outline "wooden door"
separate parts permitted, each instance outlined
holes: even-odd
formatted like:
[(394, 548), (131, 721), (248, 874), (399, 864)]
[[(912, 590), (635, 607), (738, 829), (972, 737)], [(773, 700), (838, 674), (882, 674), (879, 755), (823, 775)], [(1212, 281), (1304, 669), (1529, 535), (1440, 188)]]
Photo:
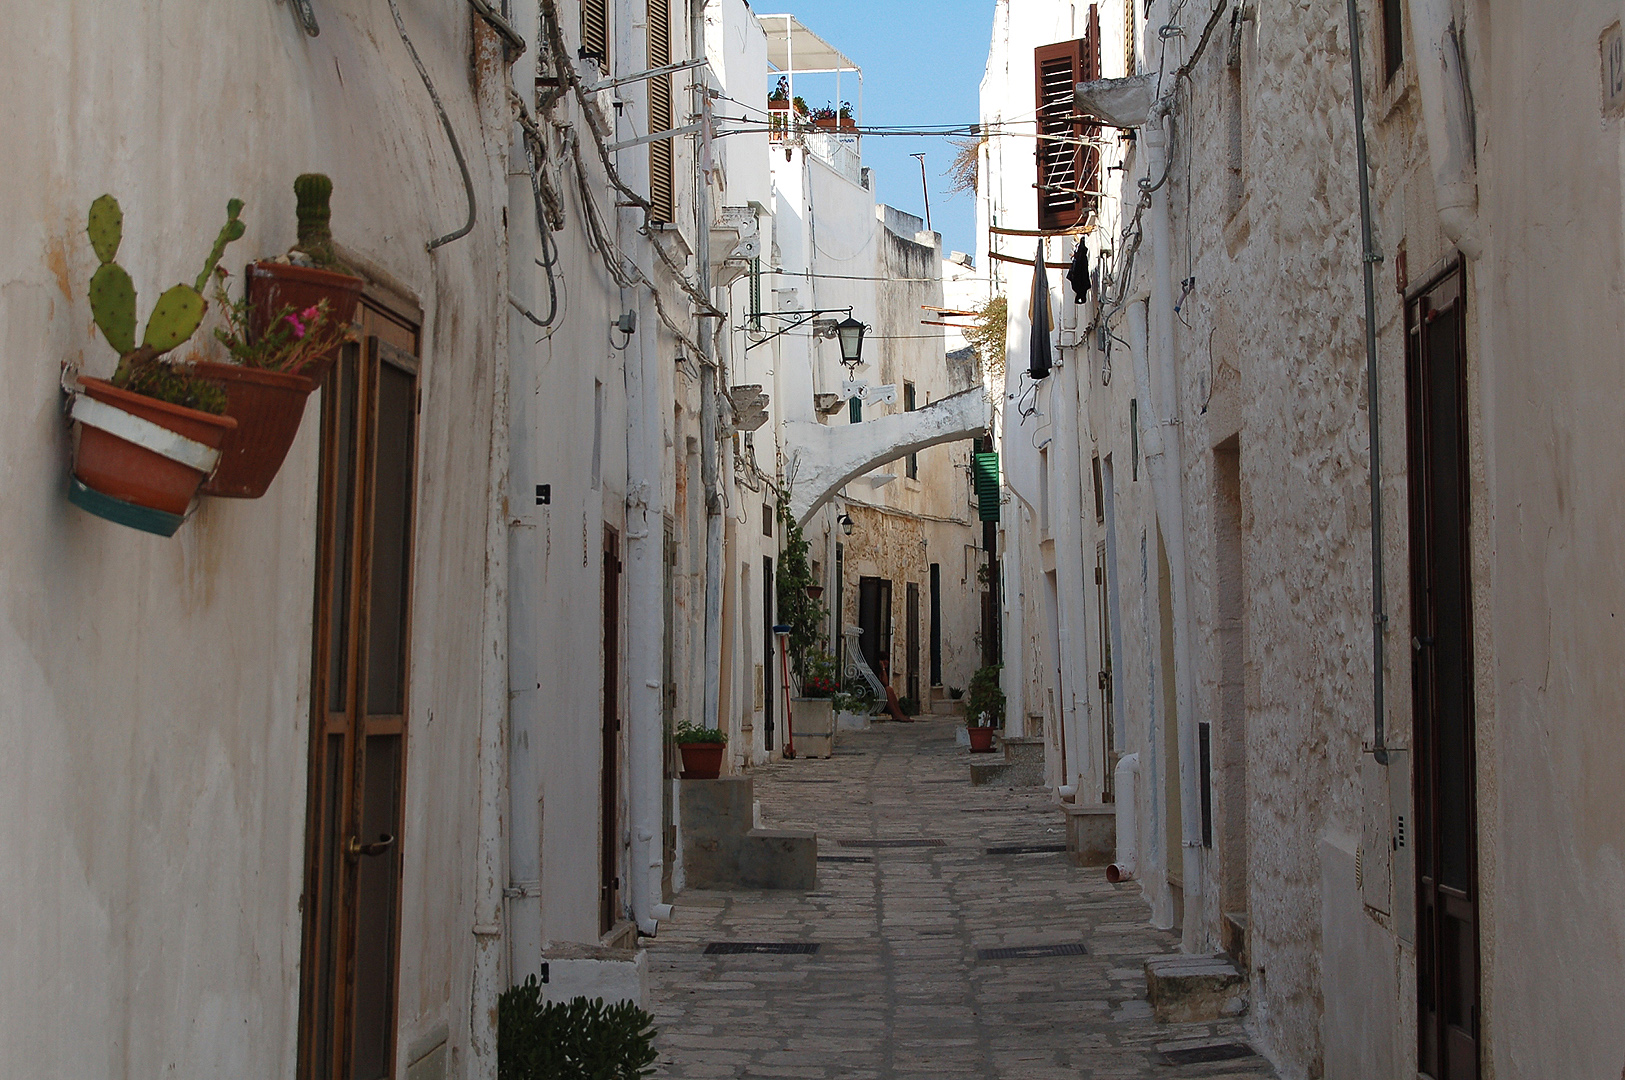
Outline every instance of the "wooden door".
[(345, 347), (322, 392), (317, 591), (301, 980), (299, 1075), (306, 1080), (378, 1080), (393, 1075), (406, 736), (418, 369), (415, 329), (369, 306), (362, 307), (362, 344)]
[[(1114, 675), (1112, 653), (1112, 628), (1110, 620), (1111, 606), (1108, 587), (1107, 546), (1104, 540), (1097, 543), (1097, 558), (1094, 574), (1096, 593), (1098, 653), (1097, 686), (1099, 697), (1101, 725), (1102, 773), (1102, 803), (1115, 803), (1115, 767), (1117, 757), (1113, 719), (1114, 715)], [(1097, 460), (1097, 492), (1099, 473)]]
[(1437, 1080), (1477, 1080), (1479, 952), (1477, 918), (1476, 797), (1469, 534), (1469, 483), (1466, 417), (1464, 275), (1458, 267), (1421, 294), (1407, 308), (1407, 376), (1414, 741), (1415, 767), (1419, 1068)]
[(621, 720), (619, 662), (620, 634), (620, 578), (623, 567), (619, 555), (619, 536), (613, 528), (605, 527), (602, 553), (601, 642), (602, 650), (600, 820), (600, 933), (606, 934), (614, 927), (619, 907), (619, 769)]
[(772, 557), (764, 556), (762, 573), (763, 667), (764, 748), (770, 752), (775, 746), (776, 680), (783, 678), (784, 658), (777, 656), (774, 622), (776, 582)]
[(919, 667), (920, 626), (920, 597), (918, 583), (908, 582), (905, 586), (905, 661), (906, 694), (925, 711), (930, 710), (921, 705)]
[(891, 581), (879, 577), (865, 576), (859, 580), (859, 604), (860, 648), (869, 667), (884, 684), (890, 685), (891, 617)]

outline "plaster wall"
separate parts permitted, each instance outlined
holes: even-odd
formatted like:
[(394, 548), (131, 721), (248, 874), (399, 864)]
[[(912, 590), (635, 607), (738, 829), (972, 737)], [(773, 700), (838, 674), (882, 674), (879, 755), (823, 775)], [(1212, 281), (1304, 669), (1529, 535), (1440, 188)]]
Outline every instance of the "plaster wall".
[(0, 672), (13, 751), (0, 786), (4, 970), (38, 975), (4, 982), (0, 1041), (5, 1057), (54, 1075), (292, 1075), (295, 1047), (308, 729), (319, 399), (272, 490), (258, 502), (207, 500), (173, 540), (146, 536), (85, 515), (64, 500), (70, 446), (57, 382), (62, 362), (105, 376), (116, 359), (92, 328), (84, 287), (95, 262), (82, 230), (89, 201), (109, 190), (126, 211), (121, 261), (135, 278), (143, 316), (161, 288), (194, 275), (233, 195), (245, 199), (247, 234), (228, 251), (228, 269), (293, 242), (291, 181), (298, 171), (325, 171), (335, 179), (334, 235), (355, 260), (424, 308), (404, 867), (399, 1045), (446, 1026), (453, 1058), (467, 1051), (471, 892), (444, 883), (472, 882), (483, 577), (496, 312), (483, 299), (499, 288), (501, 182), (478, 151), (482, 135), (470, 74), (471, 28), (465, 12), (407, 1), (402, 13), (469, 154), (481, 216), (472, 234), (430, 256), (423, 244), (462, 220), (465, 198), (442, 132), (384, 6), (327, 16), (321, 38), (306, 38), (281, 6), (231, 2), (184, 14), (150, 3), (56, 9), (19, 25), (5, 42), (7, 169), (0, 296), (10, 387), (3, 409), (5, 576)]

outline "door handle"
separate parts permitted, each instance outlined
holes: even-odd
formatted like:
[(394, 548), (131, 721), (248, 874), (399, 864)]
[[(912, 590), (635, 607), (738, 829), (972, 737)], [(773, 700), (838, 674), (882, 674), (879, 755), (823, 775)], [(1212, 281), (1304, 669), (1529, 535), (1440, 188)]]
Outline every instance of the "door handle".
[(1419, 652), (1425, 647), (1432, 647), (1435, 643), (1435, 638), (1431, 636), (1425, 637), (1412, 637), (1412, 647), (1414, 652)]
[(392, 835), (380, 833), (377, 843), (362, 843), (358, 836), (352, 836), (348, 841), (346, 849), (351, 861), (358, 861), (361, 856), (375, 857), (385, 853), (394, 843), (395, 839)]

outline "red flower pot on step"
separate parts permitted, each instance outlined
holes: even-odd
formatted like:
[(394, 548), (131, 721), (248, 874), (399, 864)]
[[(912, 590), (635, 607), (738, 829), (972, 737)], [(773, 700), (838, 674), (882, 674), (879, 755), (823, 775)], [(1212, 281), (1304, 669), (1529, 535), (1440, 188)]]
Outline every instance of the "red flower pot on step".
[(968, 727), (968, 733), (971, 753), (992, 753), (993, 727)]
[[(148, 445), (117, 434), (125, 423), (117, 414), (126, 414), (209, 449), (218, 449), (226, 435), (236, 427), (236, 420), (161, 401), (117, 387), (104, 380), (84, 376), (78, 380), (86, 398), (113, 411), (75, 408), (75, 418), (80, 421), (80, 435), (73, 476), (87, 488), (118, 501), (176, 516), (185, 515), (210, 463), (193, 456), (193, 447), (174, 439), (172, 446)], [(125, 430), (123, 434), (144, 439), (141, 430)]]
[(236, 429), (227, 433), (220, 447), (222, 460), (213, 476), (202, 487), (203, 494), (233, 498), (261, 498), (281, 467), (299, 429), (308, 396), (317, 387), (317, 381), (305, 375), (263, 370), (240, 365), (201, 361), (192, 366), (199, 375), (222, 383), (227, 393), (227, 415), (237, 421)]
[(682, 757), (683, 768), (682, 779), (717, 779), (720, 774), (725, 743), (679, 743), (678, 747)]
[[(256, 336), (262, 333), (277, 313), (289, 307), (302, 311), (327, 299), (332, 318), (339, 323), (352, 322), (365, 284), (362, 278), (326, 270), (269, 262), (251, 263), (247, 269), (247, 296), (251, 305), (250, 332)], [(337, 358), (337, 349), (305, 369), (304, 374), (318, 384)]]

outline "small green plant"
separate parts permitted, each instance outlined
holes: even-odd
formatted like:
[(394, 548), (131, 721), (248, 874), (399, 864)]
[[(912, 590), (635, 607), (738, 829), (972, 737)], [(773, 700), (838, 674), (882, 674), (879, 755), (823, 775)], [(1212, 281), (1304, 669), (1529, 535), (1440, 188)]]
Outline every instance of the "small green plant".
[(90, 281), (88, 290), (93, 319), (110, 345), (121, 355), (112, 383), (159, 400), (216, 413), (225, 411), (225, 395), (216, 385), (194, 378), (162, 359), (193, 336), (200, 324), (208, 305), (201, 292), (215, 272), (227, 245), (242, 236), (246, 228), (239, 218), (244, 203), (235, 197), (227, 202), (227, 219), (193, 285), (177, 284), (161, 294), (150, 315), (139, 346), (136, 341), (136, 292), (130, 275), (115, 260), (122, 241), (123, 213), (117, 199), (106, 193), (92, 202), (87, 219), (87, 234), (100, 263)]
[(914, 697), (905, 695), (899, 699), (899, 706), (900, 710), (904, 715), (913, 716), (918, 715), (921, 710), (920, 702)]
[(713, 743), (726, 744), (727, 738), (726, 733), (716, 728), (701, 728), (689, 722), (683, 721), (675, 730), (673, 739), (678, 744)]
[(833, 698), (839, 689), (839, 683), (835, 658), (817, 649), (811, 651), (804, 657), (802, 666), (804, 673), (801, 678), (801, 695), (807, 698)]
[(950, 699), (957, 701), (963, 697), (964, 690), (959, 687), (949, 686), (948, 691)]
[(1003, 295), (993, 297), (980, 307), (971, 326), (963, 331), (964, 338), (975, 350), (984, 372), (996, 375), (1004, 373), (1008, 312), (1008, 303)]
[(832, 707), (838, 712), (867, 715), (873, 712), (877, 697), (866, 681), (859, 679), (846, 685), (832, 698)]
[(1006, 700), (1000, 684), (1001, 665), (980, 667), (970, 682), (966, 708), (967, 725), (971, 727), (1003, 727)]
[(780, 622), (790, 627), (788, 646), (794, 672), (803, 680), (808, 673), (807, 658), (815, 653), (822, 655), (825, 638), (822, 630), (827, 618), (827, 609), (817, 600), (809, 596), (808, 587), (823, 584), (812, 575), (808, 559), (809, 545), (801, 528), (788, 509), (788, 496), (781, 498), (777, 513), (784, 542), (776, 572), (777, 610)]
[(322, 174), (301, 174), (293, 181), (296, 200), (297, 240), (294, 249), (303, 253), (319, 268), (341, 268), (335, 253), (330, 227), (331, 212), (330, 201), (333, 185), (330, 178)]
[(778, 102), (787, 101), (789, 97), (789, 93), (788, 80), (787, 76), (780, 76), (774, 88), (769, 95), (769, 101)]
[(247, 367), (296, 374), (354, 336), (351, 327), (332, 318), (326, 298), (300, 312), (291, 304), (277, 312), (258, 336), (251, 332), (252, 307), (246, 297), (236, 301), (230, 300), (222, 283), (217, 289), (216, 298), (221, 306), (225, 325), (214, 330), (215, 338), (226, 347), (234, 362)]
[(535, 975), (500, 995), (498, 1006), (498, 1080), (637, 1080), (648, 1075), (658, 1055), (652, 1045), (656, 1033), (651, 1016), (628, 1000), (607, 1007), (603, 1000), (577, 997), (566, 1003), (543, 1001)]

